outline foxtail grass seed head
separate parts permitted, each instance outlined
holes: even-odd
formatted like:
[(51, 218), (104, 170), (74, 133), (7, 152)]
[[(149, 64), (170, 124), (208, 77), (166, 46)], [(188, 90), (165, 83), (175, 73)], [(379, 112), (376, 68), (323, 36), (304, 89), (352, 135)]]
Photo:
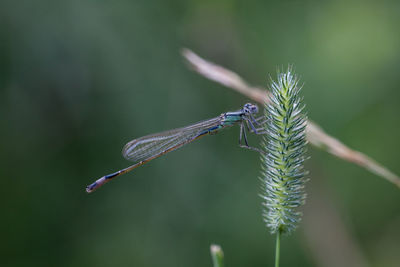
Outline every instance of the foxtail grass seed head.
[(267, 119), (264, 127), (267, 133), (263, 136), (262, 149), (266, 152), (262, 156), (262, 187), (263, 191), (262, 195), (264, 208), (263, 213), (263, 217), (266, 224), (270, 229), (272, 233), (280, 232), (284, 233), (291, 232), (296, 226), (301, 217), (301, 213), (296, 209), (305, 202), (306, 195), (304, 191), (305, 177), (306, 173), (304, 169), (306, 146), (307, 141), (305, 136), (306, 120), (306, 116), (303, 111), (305, 107), (299, 94), (301, 87), (299, 84), (299, 80), (289, 67), (286, 73), (278, 73), (277, 81), (272, 81), (271, 90), (270, 103), (265, 105), (265, 115)]

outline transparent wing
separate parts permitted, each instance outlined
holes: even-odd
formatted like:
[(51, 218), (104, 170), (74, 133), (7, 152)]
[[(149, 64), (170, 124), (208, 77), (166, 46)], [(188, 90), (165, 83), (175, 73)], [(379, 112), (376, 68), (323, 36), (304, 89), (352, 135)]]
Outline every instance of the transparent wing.
[(199, 137), (208, 133), (208, 130), (212, 130), (221, 124), (222, 119), (219, 117), (203, 121), (184, 127), (149, 135), (133, 140), (125, 145), (122, 152), (123, 156), (128, 160), (136, 162), (142, 161), (148, 158), (171, 151), (175, 150), (183, 145), (192, 141)]

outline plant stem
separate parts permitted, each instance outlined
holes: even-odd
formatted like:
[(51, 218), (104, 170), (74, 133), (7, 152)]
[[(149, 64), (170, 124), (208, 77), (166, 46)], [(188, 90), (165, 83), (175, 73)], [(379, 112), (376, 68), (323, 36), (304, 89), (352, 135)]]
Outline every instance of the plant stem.
[(210, 249), (212, 257), (213, 265), (213, 267), (223, 267), (224, 265), (224, 257), (223, 252), (220, 246), (218, 245), (211, 245)]
[(281, 230), (279, 229), (276, 233), (277, 237), (276, 238), (276, 245), (275, 262), (275, 267), (279, 267), (280, 253), (280, 240)]

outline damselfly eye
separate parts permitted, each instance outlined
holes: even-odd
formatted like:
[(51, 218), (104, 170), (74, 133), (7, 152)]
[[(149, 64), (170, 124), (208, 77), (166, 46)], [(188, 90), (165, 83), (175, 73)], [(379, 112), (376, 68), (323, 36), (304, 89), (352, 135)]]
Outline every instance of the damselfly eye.
[(246, 103), (248, 104), (245, 104), (243, 109), (245, 113), (258, 113), (258, 107), (255, 105), (250, 103)]
[(254, 105), (252, 105), (252, 112), (250, 113), (258, 113), (258, 106)]

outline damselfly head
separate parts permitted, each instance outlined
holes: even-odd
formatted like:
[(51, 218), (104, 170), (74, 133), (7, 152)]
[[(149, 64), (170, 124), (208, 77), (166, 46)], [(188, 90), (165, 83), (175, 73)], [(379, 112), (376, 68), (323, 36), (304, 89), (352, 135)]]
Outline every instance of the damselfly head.
[(243, 110), (246, 114), (251, 114), (258, 113), (258, 106), (255, 105), (250, 103), (248, 103), (244, 105)]

